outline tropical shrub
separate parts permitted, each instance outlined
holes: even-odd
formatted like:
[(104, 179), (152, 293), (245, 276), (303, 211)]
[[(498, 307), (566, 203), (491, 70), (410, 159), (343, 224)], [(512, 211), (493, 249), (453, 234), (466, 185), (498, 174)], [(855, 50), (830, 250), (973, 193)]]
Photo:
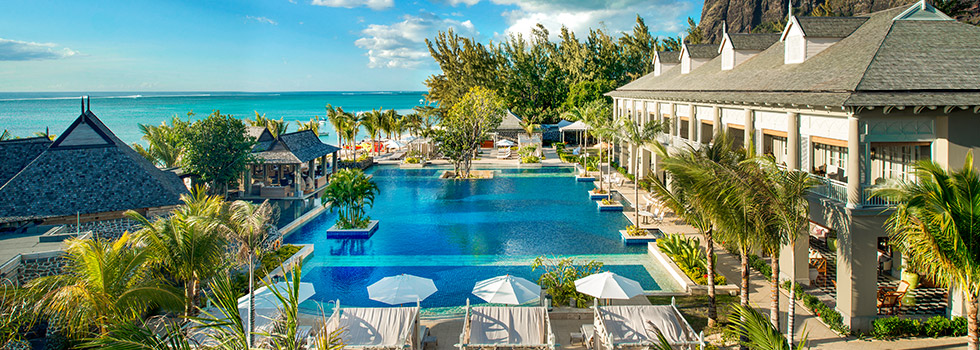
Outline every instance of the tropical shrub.
[(520, 157), (521, 163), (527, 164), (540, 163), (540, 158), (534, 155), (528, 155)]
[(630, 225), (626, 227), (626, 232), (628, 236), (636, 237), (640, 236), (644, 236), (648, 234), (647, 230), (642, 229), (635, 225)]
[(587, 307), (593, 298), (576, 290), (574, 281), (601, 271), (603, 264), (594, 260), (588, 262), (584, 264), (577, 264), (573, 258), (548, 258), (541, 256), (534, 260), (531, 266), (533, 271), (541, 268), (544, 272), (538, 280), (538, 284), (550, 294), (556, 305), (568, 305), (570, 299), (575, 299), (578, 307)]
[(366, 161), (372, 157), (367, 153), (364, 153), (357, 157), (356, 161), (358, 162), (362, 162)]
[(963, 317), (956, 317), (952, 319), (942, 316), (935, 316), (925, 321), (916, 320), (897, 317), (891, 317), (874, 320), (872, 324), (872, 336), (877, 339), (889, 339), (905, 337), (927, 336), (936, 338), (947, 336), (962, 336), (967, 334), (967, 320)]
[(606, 199), (602, 199), (601, 202), (604, 205), (611, 205), (618, 204), (617, 202), (611, 199), (605, 198)]
[(418, 158), (414, 157), (407, 157), (404, 162), (407, 164), (418, 164), (422, 161)]
[(341, 229), (366, 228), (371, 218), (366, 216), (364, 209), (366, 205), (373, 206), (375, 195), (380, 192), (378, 186), (366, 175), (360, 169), (342, 169), (332, 175), (329, 183), (321, 198), (322, 203), (326, 206), (330, 203), (330, 211), (338, 210), (339, 214), (337, 224)]
[(873, 321), (872, 335), (877, 339), (882, 339), (917, 335), (920, 324), (918, 320), (895, 317), (888, 317)]
[[(815, 314), (827, 325), (833, 330), (841, 334), (850, 334), (850, 328), (843, 324), (843, 319), (840, 313), (824, 303), (818, 298), (804, 291), (802, 285), (797, 284), (793, 294), (795, 299), (803, 301), (805, 307)], [(782, 285), (784, 289), (789, 289), (790, 282), (786, 281)]]
[[(733, 310), (732, 315), (728, 318), (731, 323), (728, 330), (741, 338), (741, 344), (751, 349), (784, 350), (788, 350), (792, 349), (788, 343), (786, 337), (767, 319), (769, 318), (750, 307), (744, 307), (740, 305), (732, 305)], [(802, 349), (806, 348), (807, 338), (805, 331), (800, 342), (795, 349)]]
[[(682, 271), (697, 284), (703, 285), (707, 284), (707, 262), (706, 257), (700, 246), (700, 240), (696, 237), (686, 238), (682, 235), (678, 234), (670, 234), (662, 238), (657, 240), (658, 247), (675, 262)], [(714, 285), (722, 285), (727, 284), (727, 280), (723, 275), (715, 273)]]

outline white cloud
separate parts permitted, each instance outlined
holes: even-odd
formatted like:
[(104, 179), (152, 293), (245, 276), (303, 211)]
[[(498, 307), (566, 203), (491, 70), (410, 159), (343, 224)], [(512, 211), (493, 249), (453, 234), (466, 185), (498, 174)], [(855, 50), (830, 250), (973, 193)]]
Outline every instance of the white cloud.
[(437, 2), (439, 2), (450, 5), (451, 6), (457, 6), (462, 4), (468, 6), (472, 6), (480, 2), (480, 0), (437, 0)]
[(606, 28), (615, 32), (631, 30), (635, 22), (637, 13), (643, 17), (652, 32), (679, 32), (685, 28), (685, 19), (681, 16), (694, 5), (689, 1), (655, 0), (614, 0), (610, 1), (596, 0), (491, 0), (494, 4), (505, 5), (514, 5), (518, 9), (502, 13), (509, 26), (505, 33), (510, 34), (522, 33), (526, 36), (530, 34), (532, 28), (539, 23), (548, 28), (554, 39), (562, 26), (566, 26), (580, 37), (586, 35), (589, 28), (600, 28), (600, 23)]
[(394, 0), (312, 0), (311, 4), (319, 6), (352, 8), (357, 7), (367, 7), (376, 10), (386, 9), (394, 6)]
[(259, 23), (263, 23), (273, 25), (278, 25), (278, 22), (269, 18), (262, 16), (251, 16), (249, 15), (245, 17), (246, 21), (246, 22), (253, 21)]
[(423, 12), (417, 16), (405, 15), (403, 21), (387, 25), (372, 24), (362, 31), (363, 36), (354, 42), (356, 46), (368, 50), (367, 55), (369, 59), (368, 66), (372, 68), (412, 68), (420, 66), (430, 56), (424, 42), (426, 38), (432, 38), (440, 31), (444, 31), (451, 28), (460, 35), (470, 37), (479, 35), (472, 22), (441, 18), (433, 13)]
[(12, 40), (0, 38), (0, 61), (21, 61), (44, 60), (59, 59), (74, 56), (79, 53), (68, 48), (59, 48), (55, 43), (40, 43)]

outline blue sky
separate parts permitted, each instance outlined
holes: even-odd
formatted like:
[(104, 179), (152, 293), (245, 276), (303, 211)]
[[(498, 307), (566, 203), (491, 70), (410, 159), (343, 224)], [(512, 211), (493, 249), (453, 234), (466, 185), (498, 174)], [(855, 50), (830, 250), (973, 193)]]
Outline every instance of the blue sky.
[(76, 1), (5, 0), (0, 1), (0, 91), (275, 91), (424, 90), (423, 79), (438, 71), (425, 48), (424, 39), (449, 28), (484, 41), (498, 41), (513, 33), (527, 33), (535, 23), (542, 23), (554, 33), (564, 24), (583, 37), (589, 28), (604, 27), (612, 31), (630, 30), (638, 13), (657, 35), (676, 35), (684, 29), (686, 17), (700, 18), (701, 0), (431, 0), (297, 0), (231, 1), (186, 0)]

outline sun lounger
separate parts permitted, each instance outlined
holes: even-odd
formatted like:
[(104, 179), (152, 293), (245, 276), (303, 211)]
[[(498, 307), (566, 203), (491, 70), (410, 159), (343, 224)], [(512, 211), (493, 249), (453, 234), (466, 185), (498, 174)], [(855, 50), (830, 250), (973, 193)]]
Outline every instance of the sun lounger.
[(554, 350), (556, 346), (555, 341), (547, 311), (545, 307), (471, 307), (467, 301), (464, 319), (464, 325), (460, 337), (460, 342), (455, 346), (461, 350), (474, 349), (531, 349)]
[(646, 348), (659, 344), (657, 333), (662, 334), (674, 348), (698, 349), (704, 346), (703, 335), (695, 332), (674, 305), (643, 305), (599, 306), (596, 301), (594, 308), (594, 321), (596, 345), (597, 350), (610, 350)]
[(392, 349), (421, 350), (423, 339), (422, 327), (419, 323), (419, 307), (350, 308), (341, 308), (337, 306), (326, 324), (325, 332), (332, 332), (338, 329), (344, 330), (341, 336), (347, 349)]
[(501, 148), (499, 149), (498, 149), (496, 158), (501, 159), (506, 159), (510, 157), (511, 155), (511, 149), (509, 148)]

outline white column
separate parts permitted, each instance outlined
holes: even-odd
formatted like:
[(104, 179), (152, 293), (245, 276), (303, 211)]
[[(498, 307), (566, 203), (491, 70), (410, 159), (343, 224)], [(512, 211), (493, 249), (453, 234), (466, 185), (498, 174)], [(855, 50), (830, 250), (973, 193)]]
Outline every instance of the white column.
[(847, 168), (844, 173), (847, 178), (847, 208), (857, 208), (861, 207), (861, 194), (860, 145), (859, 120), (855, 115), (848, 118), (848, 157)]
[(788, 170), (800, 170), (800, 146), (799, 113), (789, 112), (787, 115), (787, 160), (786, 164)]
[(695, 115), (696, 110), (694, 104), (689, 104), (688, 107), (689, 111), (688, 116), (689, 121), (688, 122), (689, 125), (687, 138), (692, 142), (697, 142), (696, 136), (697, 122)]
[(744, 138), (743, 145), (746, 150), (754, 149), (755, 140), (754, 135), (754, 113), (752, 109), (746, 108), (744, 111)]
[(713, 117), (712, 140), (716, 134), (717, 135), (720, 131), (724, 130), (724, 126), (722, 123), (722, 117), (721, 108), (718, 106), (714, 106), (712, 111)]

